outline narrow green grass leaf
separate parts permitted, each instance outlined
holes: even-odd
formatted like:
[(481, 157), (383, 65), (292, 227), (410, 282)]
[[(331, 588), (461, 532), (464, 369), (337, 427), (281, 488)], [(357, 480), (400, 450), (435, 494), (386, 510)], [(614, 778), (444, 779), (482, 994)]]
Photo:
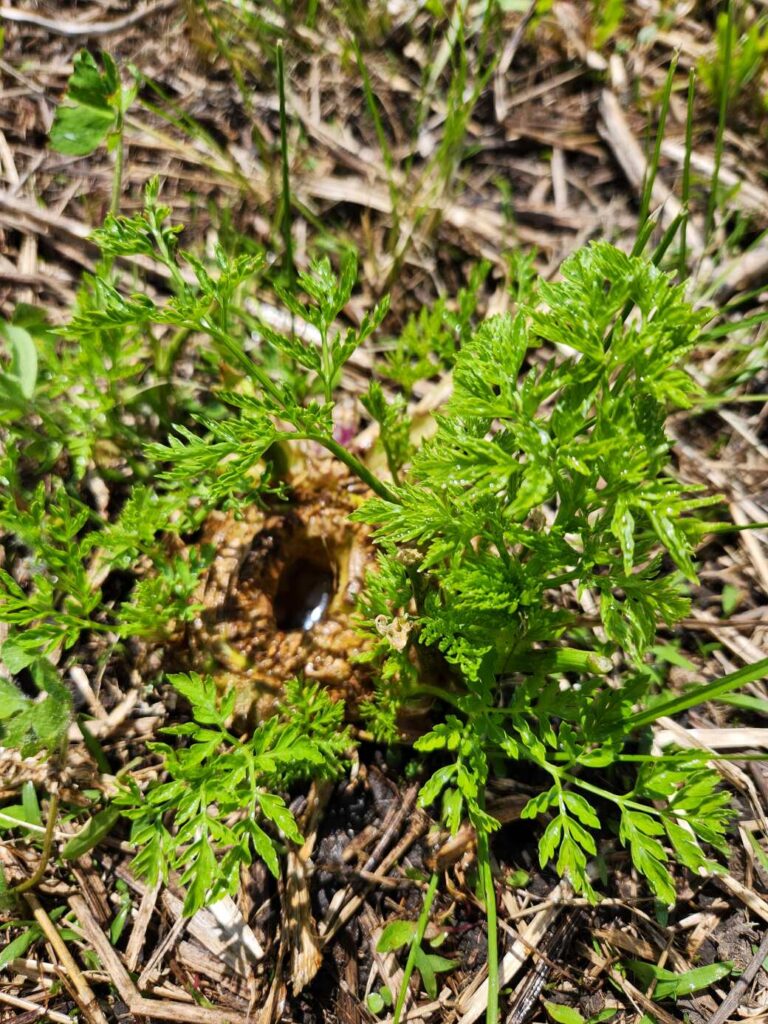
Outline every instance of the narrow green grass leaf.
[(638, 233), (632, 255), (638, 255), (644, 250), (644, 244), (639, 244), (644, 229), (648, 220), (654, 184), (658, 173), (666, 122), (669, 111), (673, 84), (678, 62), (678, 57), (676, 53), (672, 58), (667, 74), (660, 104), (659, 120), (653, 154), (647, 166), (638, 215)]
[(709, 241), (714, 227), (715, 213), (718, 201), (718, 194), (725, 133), (727, 125), (727, 117), (731, 84), (732, 49), (734, 31), (734, 7), (733, 0), (727, 0), (726, 17), (727, 17), (721, 74), (721, 88), (719, 98), (718, 121), (715, 139), (714, 154), (714, 165), (707, 206), (705, 225), (705, 242)]
[(66, 860), (74, 860), (88, 852), (100, 843), (111, 831), (121, 814), (121, 809), (112, 803), (89, 819), (85, 826), (66, 843), (61, 852), (61, 856)]
[(630, 959), (626, 964), (644, 986), (649, 986), (655, 982), (654, 998), (658, 1000), (669, 998), (680, 998), (709, 987), (730, 974), (734, 966), (732, 962), (724, 962), (711, 964), (678, 974), (656, 965)]
[(29, 399), (33, 396), (37, 380), (38, 366), (38, 359), (36, 346), (33, 338), (25, 329), (14, 324), (0, 321), (0, 337), (4, 337), (9, 346), (11, 354), (10, 375), (17, 384), (20, 391), (24, 398)]
[(633, 729), (641, 728), (652, 723), (662, 716), (673, 716), (708, 701), (716, 700), (721, 696), (741, 687), (766, 677), (768, 673), (768, 658), (764, 658), (716, 680), (701, 685), (692, 690), (631, 716), (627, 720), (627, 725)]
[(684, 216), (681, 228), (678, 270), (678, 275), (681, 282), (686, 279), (688, 261), (687, 256), (687, 229), (690, 212), (689, 205), (690, 201), (691, 161), (693, 146), (694, 104), (695, 94), (695, 69), (691, 68), (689, 72), (686, 117), (685, 149), (681, 193), (681, 200)]
[(284, 270), (290, 287), (293, 287), (296, 275), (293, 255), (291, 194), (290, 189), (290, 169), (288, 149), (288, 121), (286, 109), (285, 76), (284, 50), (283, 42), (279, 41), (276, 47), (276, 53), (279, 107), (282, 187), (281, 208), (281, 219), (284, 255)]

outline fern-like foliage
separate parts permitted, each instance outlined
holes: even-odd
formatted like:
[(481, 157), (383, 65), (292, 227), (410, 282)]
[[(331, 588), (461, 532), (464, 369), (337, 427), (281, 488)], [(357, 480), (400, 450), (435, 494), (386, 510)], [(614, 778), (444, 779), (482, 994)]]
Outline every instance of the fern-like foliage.
[(310, 778), (334, 778), (340, 773), (352, 740), (343, 724), (344, 708), (316, 686), (295, 681), (287, 685), (281, 708), (275, 716), (258, 726), (247, 741), (235, 736), (228, 727), (236, 700), (234, 690), (222, 700), (212, 679), (192, 673), (170, 676), (170, 682), (189, 703), (193, 717), (189, 722), (164, 728), (162, 733), (185, 740), (183, 747), (153, 742), (150, 749), (162, 758), (167, 777), (142, 791), (134, 780), (129, 780), (113, 803), (132, 821), (131, 840), (140, 850), (133, 862), (135, 870), (153, 882), (177, 869), (186, 888), (185, 915), (238, 890), (241, 869), (259, 856), (275, 876), (279, 875), (279, 854), (285, 841), (303, 842), (295, 819), (278, 791), (290, 782)]
[[(527, 760), (552, 779), (552, 786), (528, 806), (526, 814), (550, 816), (540, 846), (542, 866), (552, 859), (579, 892), (594, 893), (587, 869), (608, 816), (657, 895), (670, 902), (674, 893), (664, 838), (685, 865), (697, 871), (706, 863), (698, 839), (720, 845), (729, 814), (715, 775), (688, 754), (646, 763), (632, 792), (616, 792), (589, 779), (591, 767), (605, 772), (622, 761), (632, 701), (642, 698), (650, 681), (642, 664), (659, 622), (674, 623), (688, 608), (683, 581), (695, 579), (694, 550), (703, 525), (695, 513), (713, 501), (678, 483), (667, 471), (670, 443), (663, 426), (669, 406), (686, 406), (697, 388), (679, 362), (692, 349), (708, 312), (693, 310), (680, 287), (647, 260), (629, 257), (605, 242), (576, 252), (562, 267), (562, 282), (539, 285), (537, 306), (486, 321), (457, 355), (453, 396), (433, 438), (419, 448), (394, 502), (373, 496), (355, 516), (373, 525), (384, 552), (381, 579), (372, 582), (368, 620), (383, 678), (395, 681), (403, 704), (425, 693), (442, 696), (454, 711), (415, 744), (423, 751), (442, 751), (447, 759), (421, 791), (426, 804), (441, 796), (452, 828), (466, 815), (482, 831), (494, 827), (483, 807), (483, 793), (493, 759)], [(574, 599), (584, 589), (596, 594), (607, 643), (585, 636)], [(381, 617), (409, 616), (408, 646), (396, 650), (381, 633)], [(391, 699), (370, 714), (384, 735), (395, 730)], [(618, 684), (607, 675), (617, 654), (633, 666)], [(708, 796), (697, 811), (687, 799), (688, 785), (705, 787)], [(543, 342), (556, 345), (558, 356), (543, 358)], [(408, 550), (407, 570), (392, 554)], [(380, 628), (370, 625), (375, 610)]]
[[(682, 366), (707, 318), (654, 263), (598, 242), (571, 256), (558, 283), (535, 282), (530, 260), (517, 267), (516, 313), (471, 326), (484, 271), (477, 272), (452, 315), (444, 303), (405, 331), (385, 370), (409, 391), (417, 380), (453, 365), (453, 393), (430, 438), (416, 448), (404, 397), (390, 398), (374, 380), (362, 404), (378, 425), (390, 478), (376, 473), (334, 433), (334, 392), (349, 355), (381, 326), (388, 304), (382, 301), (355, 329), (338, 325), (357, 278), (354, 259), (345, 256), (336, 275), (326, 258), (311, 264), (291, 290), (275, 287), (289, 314), (314, 328), (316, 343), (291, 330), (280, 332), (243, 311), (243, 294), (266, 264), (260, 255), (229, 257), (219, 248), (212, 267), (185, 250), (152, 181), (140, 215), (109, 218), (95, 236), (105, 261), (83, 288), (71, 321), (56, 335), (28, 309), (1, 331), (11, 350), (0, 384), (10, 399), (4, 418), (19, 441), (0, 458), (0, 528), (13, 535), (18, 553), (13, 572), (0, 571), (0, 618), (11, 627), (2, 655), (13, 671), (39, 664), (41, 656), (74, 647), (84, 631), (161, 639), (198, 611), (191, 599), (208, 555), (182, 559), (166, 542), (167, 534), (196, 528), (210, 510), (286, 495), (279, 470), (283, 448), (299, 438), (321, 444), (367, 484), (372, 494), (355, 515), (373, 527), (380, 558), (359, 603), (376, 690), (362, 710), (376, 735), (396, 742), (404, 713), (433, 701), (434, 726), (415, 743), (436, 769), (421, 791), (423, 804), (441, 800), (445, 818), (454, 830), (467, 817), (485, 838), (496, 824), (483, 805), (489, 774), (520, 760), (545, 780), (525, 815), (544, 818), (539, 855), (592, 897), (591, 859), (611, 829), (663, 900), (673, 899), (672, 856), (694, 871), (711, 870), (701, 844), (720, 848), (729, 813), (715, 775), (690, 751), (657, 758), (624, 750), (633, 733), (633, 710), (656, 684), (645, 660), (660, 621), (671, 625), (685, 614), (705, 508), (716, 500), (681, 485), (668, 471), (671, 444), (664, 427), (669, 409), (688, 405), (697, 388)], [(228, 704), (217, 707), (212, 683), (190, 676), (173, 680), (192, 705), (195, 721), (174, 730), (175, 742), (156, 747), (168, 777), (150, 795), (134, 786), (120, 804), (133, 819), (140, 866), (152, 876), (179, 867), (190, 884), (187, 910), (233, 887), (239, 865), (258, 853), (275, 870), (279, 839), (258, 821), (298, 837), (277, 791), (301, 775), (337, 771), (347, 741), (337, 709), (318, 691), (290, 689), (282, 712), (245, 742), (227, 732)], [(92, 464), (107, 476), (114, 465), (131, 478), (131, 494), (116, 513), (100, 517), (82, 497), (81, 481)], [(115, 259), (150, 259), (171, 285), (168, 298), (129, 293), (111, 269)], [(205, 377), (204, 402), (193, 387), (168, 390), (174, 359), (192, 336), (195, 368)], [(102, 599), (104, 572), (143, 567), (131, 594), (113, 606)], [(20, 697), (9, 702), (5, 733), (23, 743), (29, 708)], [(29, 466), (45, 476), (59, 459), (69, 464), (68, 482), (29, 488)], [(599, 608), (601, 639), (587, 629), (577, 599), (588, 590)], [(152, 425), (151, 441), (140, 450), (136, 424)], [(44, 745), (59, 726), (50, 725), (28, 743)], [(229, 820), (241, 804), (250, 810), (243, 820)]]

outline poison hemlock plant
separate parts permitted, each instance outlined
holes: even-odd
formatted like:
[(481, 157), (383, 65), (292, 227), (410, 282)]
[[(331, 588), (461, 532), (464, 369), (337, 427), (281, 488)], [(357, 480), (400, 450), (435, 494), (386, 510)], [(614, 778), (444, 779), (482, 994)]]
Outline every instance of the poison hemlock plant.
[(185, 915), (238, 890), (241, 866), (248, 866), (258, 855), (276, 877), (279, 873), (278, 857), (283, 838), (299, 844), (303, 841), (293, 815), (276, 791), (297, 780), (337, 777), (352, 742), (347, 728), (343, 727), (344, 709), (315, 684), (288, 683), (278, 714), (261, 724), (246, 741), (229, 731), (236, 692), (221, 700), (212, 679), (192, 674), (170, 676), (170, 682), (190, 703), (194, 721), (161, 729), (166, 736), (183, 738), (188, 745), (177, 748), (166, 743), (150, 743), (150, 750), (161, 757), (167, 780), (152, 785), (143, 793), (132, 779), (113, 802), (132, 822), (131, 841), (141, 849), (132, 866), (153, 883), (159, 878), (167, 879), (169, 870), (179, 870), (186, 889)]
[[(315, 324), (324, 338), (320, 350), (287, 339), (283, 353), (317, 379), (325, 401), (302, 403), (196, 311), (197, 322), (243, 371), (249, 386), (220, 395), (234, 415), (151, 449), (152, 458), (168, 460), (167, 485), (182, 486), (192, 476), (219, 500), (239, 492), (271, 444), (310, 437), (344, 460), (376, 492), (355, 516), (373, 525), (381, 548), (379, 572), (372, 574), (362, 603), (380, 683), (367, 715), (378, 735), (396, 738), (398, 709), (429, 695), (451, 710), (416, 746), (446, 758), (421, 792), (425, 805), (442, 798), (446, 820), (455, 830), (466, 815), (484, 836), (497, 826), (482, 804), (490, 768), (507, 760), (531, 761), (549, 782), (524, 813), (549, 818), (540, 846), (542, 865), (552, 860), (578, 891), (595, 896), (586, 866), (606, 825), (612, 825), (658, 896), (671, 903), (675, 893), (667, 849), (693, 871), (713, 870), (698, 841), (721, 849), (729, 810), (716, 776), (694, 752), (659, 759), (623, 752), (633, 731), (632, 708), (645, 698), (653, 679), (642, 665), (660, 620), (672, 624), (687, 612), (684, 582), (696, 580), (692, 553), (711, 525), (697, 514), (718, 500), (684, 488), (666, 472), (670, 443), (663, 429), (668, 406), (686, 407), (697, 388), (679, 363), (695, 344), (708, 313), (692, 309), (682, 290), (650, 262), (599, 242), (573, 255), (562, 268), (563, 282), (538, 286), (538, 306), (488, 321), (459, 352), (454, 373), (454, 396), (438, 422), (438, 433), (418, 450), (398, 482), (382, 483), (334, 439), (331, 419), (333, 379), (354, 348), (355, 336), (331, 339), (330, 326), (351, 286), (348, 269), (337, 284), (324, 263), (298, 281), (309, 301), (288, 300), (291, 313)], [(585, 633), (575, 601), (587, 588), (598, 597), (605, 643)], [(612, 658), (622, 651), (629, 664), (619, 684), (611, 679)], [(559, 346), (563, 358), (543, 360), (538, 353), (545, 342)], [(630, 763), (638, 766), (629, 789), (617, 786)], [(379, 308), (357, 337), (365, 337), (383, 315)], [(368, 406), (388, 430), (379, 397)]]
[[(663, 272), (602, 242), (576, 253), (562, 268), (562, 283), (540, 285), (541, 306), (486, 322), (459, 354), (454, 373), (454, 393), (434, 438), (421, 445), (394, 503), (374, 496), (357, 515), (376, 527), (384, 569), (368, 590), (366, 610), (371, 633), (384, 616), (405, 618), (411, 639), (398, 650), (378, 628), (375, 655), (382, 665), (380, 699), (369, 707), (372, 724), (386, 735), (392, 733), (392, 686), (401, 683), (400, 703), (429, 694), (451, 705), (451, 712), (415, 744), (420, 751), (444, 753), (445, 759), (421, 792), (423, 803), (442, 798), (447, 821), (454, 830), (466, 815), (482, 834), (496, 827), (482, 805), (490, 767), (507, 759), (532, 762), (549, 782), (523, 813), (550, 819), (539, 844), (542, 866), (552, 861), (578, 891), (594, 897), (587, 861), (598, 854), (597, 838), (610, 823), (657, 895), (670, 903), (675, 893), (665, 842), (691, 870), (712, 870), (698, 839), (722, 849), (728, 797), (717, 789), (718, 776), (688, 752), (659, 759), (623, 753), (633, 728), (631, 708), (645, 697), (651, 681), (642, 664), (660, 619), (671, 624), (688, 609), (682, 583), (695, 580), (693, 549), (708, 527), (695, 513), (718, 500), (687, 491), (666, 473), (670, 444), (663, 430), (668, 405), (686, 406), (696, 387), (678, 362), (694, 345), (708, 314), (694, 311)], [(600, 643), (579, 628), (578, 594), (588, 589), (597, 596), (607, 642)], [(640, 762), (632, 786), (622, 792), (615, 784), (629, 760)], [(615, 652), (623, 652), (629, 665), (618, 684), (609, 677)], [(545, 340), (559, 346), (565, 358), (542, 360), (537, 351)]]
[[(371, 489), (355, 516), (373, 527), (380, 553), (361, 600), (361, 619), (377, 684), (364, 712), (376, 736), (397, 742), (400, 712), (431, 700), (433, 725), (416, 743), (434, 771), (420, 793), (423, 805), (438, 802), (452, 831), (468, 818), (477, 830), (481, 893), (489, 916), (489, 960), (495, 964), (495, 896), (488, 841), (497, 824), (483, 805), (488, 777), (525, 761), (543, 783), (523, 814), (541, 820), (540, 856), (592, 900), (594, 869), (612, 831), (660, 900), (674, 901), (674, 861), (698, 873), (716, 870), (704, 847), (723, 851), (729, 803), (706, 759), (689, 750), (651, 759), (642, 733), (657, 715), (682, 710), (702, 698), (695, 693), (646, 707), (657, 678), (644, 663), (660, 621), (672, 624), (687, 612), (686, 583), (695, 581), (694, 549), (714, 524), (702, 515), (717, 500), (680, 485), (668, 472), (667, 409), (688, 405), (697, 388), (681, 366), (707, 319), (653, 263), (598, 242), (571, 256), (557, 284), (527, 281), (516, 315), (492, 318), (470, 336), (468, 319), (443, 355), (454, 364), (454, 391), (432, 437), (415, 450), (405, 411), (373, 384), (365, 408), (378, 421), (392, 480), (380, 478), (334, 434), (334, 391), (346, 359), (380, 326), (388, 307), (383, 302), (355, 329), (340, 331), (335, 322), (351, 296), (357, 272), (351, 256), (335, 276), (327, 259), (314, 263), (281, 298), (291, 314), (317, 328), (319, 346), (256, 325), (264, 346), (254, 346), (241, 298), (264, 264), (259, 254), (232, 258), (217, 249), (214, 270), (183, 249), (153, 181), (141, 215), (109, 218), (94, 235), (107, 266), (118, 259), (150, 258), (171, 282), (171, 298), (125, 293), (110, 269), (88, 280), (60, 347), (34, 316), (26, 320), (41, 363), (33, 375), (28, 352), (12, 350), (7, 373), (18, 393), (21, 451), (42, 473), (64, 454), (72, 467), (68, 483), (29, 491), (16, 449), (4, 453), (0, 521), (36, 568), (21, 581), (8, 572), (0, 579), (0, 616), (12, 626), (6, 646), (19, 668), (77, 643), (84, 630), (129, 637), (153, 628), (159, 640), (197, 610), (189, 603), (204, 563), (173, 559), (164, 544), (168, 535), (196, 528), (212, 508), (238, 508), (282, 490), (275, 468), (280, 447), (304, 439), (324, 446)], [(166, 774), (144, 792), (131, 782), (116, 803), (132, 821), (139, 868), (153, 878), (178, 869), (188, 886), (187, 913), (235, 888), (240, 867), (260, 855), (274, 872), (283, 840), (300, 841), (296, 823), (278, 794), (294, 779), (338, 772), (349, 744), (339, 704), (297, 683), (287, 689), (282, 709), (245, 740), (230, 732), (231, 696), (218, 703), (212, 681), (188, 674), (171, 680), (191, 704), (194, 721), (169, 729), (173, 742), (153, 746)], [(99, 451), (93, 425), (82, 453), (71, 452), (68, 431), (78, 416), (85, 422), (94, 410), (131, 475), (131, 495), (111, 522), (102, 521), (77, 495), (79, 483)], [(144, 395), (163, 385), (179, 349), (190, 338), (210, 396), (203, 410), (192, 397), (176, 398), (173, 430)], [(126, 601), (107, 607), (100, 590), (101, 571), (138, 565), (144, 577)], [(118, 412), (126, 389), (135, 400), (130, 416), (153, 423), (155, 439), (138, 455), (136, 428)], [(765, 662), (701, 689), (701, 696), (718, 695), (764, 673)], [(589, 633), (578, 601), (587, 591), (596, 598), (605, 640)], [(83, 371), (81, 408), (70, 409), (61, 397), (75, 390), (77, 366)], [(64, 384), (54, 385), (57, 361), (70, 345)], [(24, 405), (26, 389), (35, 395), (35, 411)]]
[[(191, 600), (206, 562), (204, 555), (196, 558), (169, 557), (159, 533), (171, 529), (171, 505), (138, 485), (115, 521), (102, 529), (94, 528), (92, 511), (58, 483), (48, 490), (41, 483), (29, 497), (9, 493), (0, 504), (0, 528), (15, 536), (35, 563), (34, 582), (22, 587), (8, 571), (0, 568), (0, 619), (16, 628), (1, 650), (7, 664), (12, 647), (15, 665), (23, 651), (27, 664), (58, 649), (72, 647), (84, 631), (160, 639), (171, 634), (179, 623), (187, 621), (200, 610)], [(124, 570), (141, 559), (145, 564), (146, 577), (138, 581), (129, 597), (115, 610), (105, 604), (99, 582), (112, 568)]]
[(458, 351), (470, 338), (481, 288), (489, 273), (490, 265), (482, 261), (473, 270), (465, 288), (460, 289), (452, 304), (442, 296), (432, 305), (409, 317), (399, 335), (385, 346), (385, 359), (382, 368), (383, 375), (399, 384), (409, 397), (415, 385), (453, 367)]

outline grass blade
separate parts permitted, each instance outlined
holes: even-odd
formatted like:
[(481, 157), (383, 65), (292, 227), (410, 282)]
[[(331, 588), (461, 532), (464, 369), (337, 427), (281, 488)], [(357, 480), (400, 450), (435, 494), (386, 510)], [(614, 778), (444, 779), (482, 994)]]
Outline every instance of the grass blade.
[(681, 235), (678, 270), (680, 281), (686, 280), (687, 272), (687, 229), (689, 214), (690, 184), (691, 175), (690, 174), (693, 139), (694, 101), (695, 93), (695, 71), (692, 67), (689, 72), (686, 123), (685, 149), (682, 184), (682, 194), (681, 199), (684, 217), (681, 227)]
[(659, 122), (653, 154), (650, 162), (647, 167), (638, 216), (638, 235), (631, 255), (640, 255), (644, 248), (644, 244), (640, 245), (640, 240), (649, 217), (653, 188), (658, 172), (665, 127), (670, 105), (672, 88), (678, 61), (678, 57), (676, 53), (672, 58), (665, 83), (661, 104)]
[(364, 95), (368, 109), (372, 119), (377, 139), (386, 171), (392, 211), (392, 227), (394, 238), (399, 234), (399, 220), (400, 196), (394, 176), (394, 160), (374, 94), (367, 68), (358, 42), (355, 38), (352, 43), (358, 68), (360, 72)]
[(728, 0), (727, 9), (727, 22), (723, 56), (722, 84), (719, 102), (718, 123), (715, 141), (714, 166), (706, 215), (705, 230), (705, 242), (709, 241), (713, 229), (719, 182), (720, 170), (724, 145), (724, 135), (726, 127), (731, 76), (733, 30), (734, 26), (734, 14), (732, 0)]
[(768, 673), (768, 658), (764, 658), (716, 680), (704, 684), (681, 695), (631, 716), (626, 723), (633, 729), (641, 728), (654, 722), (663, 716), (672, 716), (707, 701), (716, 700), (722, 695), (765, 677)]
[(284, 49), (282, 41), (278, 41), (276, 48), (277, 74), (278, 80), (281, 158), (282, 184), (282, 204), (281, 217), (284, 252), (284, 269), (289, 287), (293, 287), (295, 279), (291, 225), (291, 207), (290, 184), (287, 134), (288, 130), (286, 107), (285, 84)]

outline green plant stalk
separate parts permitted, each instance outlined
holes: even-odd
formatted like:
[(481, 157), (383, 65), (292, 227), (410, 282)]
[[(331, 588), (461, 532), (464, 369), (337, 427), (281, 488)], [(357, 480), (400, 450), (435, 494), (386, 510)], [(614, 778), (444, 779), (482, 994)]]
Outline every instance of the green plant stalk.
[(660, 116), (652, 158), (646, 170), (645, 178), (638, 216), (638, 235), (631, 254), (637, 256), (642, 252), (645, 246), (645, 241), (640, 244), (641, 237), (646, 237), (643, 231), (648, 220), (653, 188), (658, 171), (667, 115), (669, 110), (673, 82), (678, 60), (677, 55), (674, 55), (669, 68), (662, 97)]
[[(724, 522), (708, 523), (704, 522), (698, 525), (697, 533), (701, 536), (706, 536), (711, 534), (739, 532), (768, 529), (768, 521), (762, 521), (753, 523), (739, 524)], [(721, 402), (712, 402), (715, 406), (721, 404)], [(762, 400), (766, 401), (766, 396), (762, 396)], [(728, 624), (725, 620), (724, 625)]]
[(327, 326), (323, 326), (321, 330), (321, 372), (325, 402), (329, 405), (333, 399), (333, 380), (331, 348), (329, 343)]
[[(18, 818), (0, 811), (0, 821), (11, 827), (16, 828), (22, 827), (28, 831), (43, 835), (47, 832), (47, 827), (22, 821)], [(3, 892), (0, 889), (0, 894)]]
[(159, 342), (154, 345), (155, 355), (155, 365), (158, 376), (162, 378), (169, 377), (181, 349), (191, 333), (191, 328), (183, 327), (176, 330), (169, 341), (164, 344)]
[[(708, 330), (702, 334), (702, 340), (707, 341), (726, 336), (732, 333), (735, 325), (729, 322), (720, 324)], [(736, 326), (741, 330), (762, 325), (768, 317), (767, 312), (762, 312), (741, 319)], [(739, 396), (739, 402), (743, 401), (750, 396)]]
[(655, 266), (660, 266), (663, 259), (678, 231), (684, 227), (686, 222), (686, 213), (683, 211), (676, 215), (665, 230), (663, 235), (659, 242), (654, 248), (651, 259)]
[(486, 1020), (487, 1024), (497, 1024), (499, 1013), (499, 996), (500, 988), (498, 952), (498, 933), (496, 897), (491, 868), (489, 843), (487, 830), (478, 828), (477, 833), (477, 843), (479, 875), (486, 909), (487, 931), (488, 995), (487, 999)]
[(613, 793), (609, 790), (591, 783), (572, 774), (564, 768), (560, 768), (550, 762), (540, 762), (536, 762), (551, 775), (561, 795), (564, 783), (569, 783), (573, 786), (600, 797), (614, 804), (623, 811), (634, 810), (662, 820), (672, 818), (677, 819), (681, 816), (675, 813), (671, 808), (665, 809), (638, 802), (629, 795), (624, 795)]
[(705, 225), (705, 242), (709, 241), (713, 229), (721, 165), (728, 108), (729, 94), (731, 82), (732, 42), (734, 15), (732, 0), (728, 0), (727, 9), (727, 20), (725, 46), (723, 57), (723, 82), (719, 101), (718, 122), (715, 141), (714, 166), (707, 207)]
[(416, 931), (410, 945), (408, 955), (404, 969), (402, 981), (393, 1013), (393, 1024), (399, 1024), (407, 995), (409, 983), (415, 966), (416, 955), (424, 936), (429, 920), (430, 911), (435, 895), (439, 878), (438, 873), (432, 873), (426, 893), (422, 909), (417, 925)]
[(544, 673), (551, 674), (570, 671), (591, 673), (603, 676), (612, 670), (613, 665), (610, 659), (596, 652), (563, 647), (546, 650), (533, 650), (509, 659), (504, 666), (507, 672), (524, 672), (528, 674)]
[(724, 694), (765, 677), (768, 673), (768, 658), (764, 658), (725, 676), (696, 688), (695, 692), (682, 695), (631, 716), (626, 722), (631, 729), (638, 729), (653, 723), (661, 717), (674, 715), (707, 701), (714, 700)]
[(113, 174), (110, 208), (110, 212), (115, 218), (119, 213), (122, 190), (125, 154), (124, 131), (124, 117), (121, 111), (116, 123), (116, 133), (115, 164)]
[(37, 867), (31, 876), (12, 888), (10, 892), (15, 895), (20, 895), (36, 887), (43, 877), (50, 859), (53, 846), (55, 828), (58, 816), (59, 800), (58, 792), (54, 790), (51, 794), (46, 825), (40, 858)]
[(291, 205), (288, 148), (288, 126), (286, 108), (284, 52), (283, 42), (279, 41), (276, 47), (276, 54), (279, 103), (282, 188), (282, 231), (284, 250), (284, 268), (290, 287), (294, 287), (295, 279), (291, 226)]
[(408, 691), (410, 696), (417, 697), (422, 696), (429, 696), (449, 704), (460, 711), (462, 706), (460, 698), (450, 693), (446, 688), (442, 687), (425, 684), (421, 684), (416, 687)]
[(546, 767), (551, 773), (562, 793), (563, 783), (568, 783), (594, 795), (599, 796), (613, 803), (622, 809), (636, 810), (658, 818), (674, 816), (669, 812), (634, 800), (629, 796), (615, 793), (575, 776), (564, 769), (560, 769), (548, 762)]
[(218, 342), (232, 359), (241, 366), (247, 375), (258, 383), (264, 391), (279, 407), (284, 408), (283, 398), (279, 390), (264, 369), (252, 360), (248, 356), (227, 333), (214, 324), (208, 317), (200, 318), (199, 326)]
[[(401, 503), (395, 491), (380, 480), (358, 459), (330, 436), (312, 432), (282, 433), (277, 440), (311, 440), (323, 446), (341, 461), (381, 498), (397, 504)], [(280, 407), (284, 407), (283, 396), (265, 370), (248, 358), (226, 333), (222, 331), (206, 318), (199, 325), (222, 345), (226, 350), (264, 390)]]
[(298, 434), (294, 436), (298, 439), (304, 438), (315, 441), (323, 446), (343, 463), (380, 497), (389, 502), (401, 505), (400, 499), (395, 491), (377, 477), (355, 456), (331, 437), (315, 434), (302, 435)]
[(683, 211), (685, 216), (681, 226), (681, 233), (678, 272), (681, 281), (685, 280), (687, 271), (687, 229), (689, 214), (690, 184), (691, 178), (690, 172), (693, 141), (693, 128), (695, 85), (695, 71), (692, 67), (689, 72), (686, 123), (685, 149), (681, 193), (681, 199)]
[(377, 139), (387, 174), (388, 188), (390, 197), (392, 224), (392, 232), (395, 239), (399, 234), (399, 220), (400, 194), (394, 178), (394, 161), (375, 98), (366, 66), (357, 39), (353, 39), (352, 43), (357, 63), (361, 76), (365, 98), (374, 126)]

